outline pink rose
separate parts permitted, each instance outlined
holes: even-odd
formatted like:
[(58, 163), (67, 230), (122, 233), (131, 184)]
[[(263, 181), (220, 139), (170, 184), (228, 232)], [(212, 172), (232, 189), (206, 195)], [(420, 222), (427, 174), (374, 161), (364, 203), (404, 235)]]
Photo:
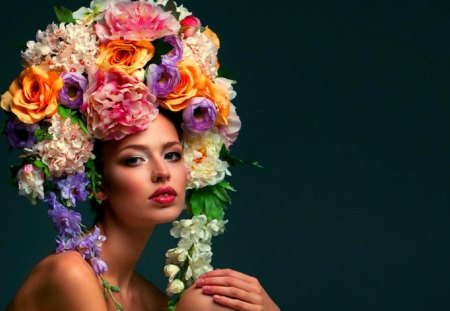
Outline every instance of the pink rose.
[(109, 40), (119, 39), (137, 41), (143, 40), (150, 41), (169, 35), (175, 35), (178, 31), (180, 26), (174, 16), (169, 12), (164, 12), (161, 7), (146, 2), (125, 0), (126, 1), (111, 2), (105, 12), (104, 19), (100, 20), (95, 26), (97, 34), (102, 42)]
[(190, 37), (197, 31), (198, 31), (201, 26), (201, 20), (196, 17), (192, 15), (185, 17), (180, 23), (181, 25), (181, 30), (185, 37)]
[(149, 92), (147, 86), (141, 82), (123, 72), (115, 70), (107, 71), (99, 70), (90, 74), (89, 80), (91, 83), (86, 91), (84, 95), (84, 102), (80, 109), (85, 115), (88, 127), (93, 134), (95, 138), (106, 140), (118, 140), (129, 134), (133, 134), (146, 129), (158, 114), (158, 110), (154, 104), (157, 98)]

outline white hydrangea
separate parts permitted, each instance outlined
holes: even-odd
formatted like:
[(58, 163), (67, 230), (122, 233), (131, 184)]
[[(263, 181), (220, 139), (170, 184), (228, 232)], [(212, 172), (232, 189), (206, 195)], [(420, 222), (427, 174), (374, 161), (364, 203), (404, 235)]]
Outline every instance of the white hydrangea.
[(70, 118), (63, 118), (58, 114), (54, 114), (51, 119), (51, 125), (48, 129), (48, 133), (52, 136), (52, 140), (44, 140), (34, 145), (32, 151), (40, 157), (42, 162), (48, 167), (51, 174), (58, 177), (66, 174), (81, 173), (85, 169), (84, 164), (90, 159), (94, 159), (94, 154), (92, 153), (93, 145), (92, 137), (81, 129), (78, 124), (73, 123)]
[(217, 76), (217, 65), (218, 61), (217, 56), (218, 50), (215, 45), (211, 38), (199, 31), (191, 36), (182, 40), (183, 46), (183, 58), (192, 60), (197, 63), (203, 73), (213, 81)]
[(36, 41), (28, 41), (26, 50), (22, 54), (22, 58), (27, 65), (39, 65), (51, 70), (55, 70), (59, 72), (74, 72), (83, 73), (89, 68), (95, 64), (97, 49), (97, 39), (94, 29), (90, 25), (74, 24), (58, 24), (51, 23), (44, 32), (39, 30), (36, 36)]
[(225, 175), (230, 175), (227, 162), (220, 159), (220, 151), (225, 141), (224, 137), (212, 131), (208, 131), (203, 133), (195, 135), (190, 135), (184, 134), (183, 141), (184, 146), (183, 155), (186, 165), (190, 173), (187, 187), (188, 189), (201, 188), (210, 185), (215, 185), (224, 179)]
[(45, 177), (44, 172), (40, 169), (31, 164), (26, 164), (19, 170), (17, 174), (17, 178), (19, 190), (19, 194), (26, 196), (30, 200), (32, 204), (36, 204), (36, 199), (42, 200), (44, 197), (44, 186)]

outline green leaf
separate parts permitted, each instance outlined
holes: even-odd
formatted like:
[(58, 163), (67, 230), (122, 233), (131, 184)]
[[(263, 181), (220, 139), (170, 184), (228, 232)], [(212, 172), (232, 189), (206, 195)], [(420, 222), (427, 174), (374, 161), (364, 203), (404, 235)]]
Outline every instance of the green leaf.
[(219, 184), (212, 187), (212, 191), (215, 196), (221, 200), (229, 203), (231, 202), (231, 198), (229, 196), (226, 191), (226, 188), (220, 186), (220, 184)]
[(189, 200), (193, 215), (196, 216), (200, 215), (202, 213), (204, 205), (204, 201), (202, 191), (200, 190), (196, 190), (194, 191), (193, 191)]
[(119, 286), (112, 285), (109, 287), (111, 291), (115, 293), (119, 293), (120, 291), (120, 290)]
[(79, 119), (78, 120), (78, 124), (83, 131), (87, 134), (89, 134), (89, 130), (88, 130), (87, 126), (83, 120)]
[(178, 20), (180, 15), (180, 13), (176, 11), (177, 7), (173, 0), (169, 0), (164, 7), (164, 10), (167, 12), (171, 12), (174, 17)]
[(72, 110), (69, 108), (65, 107), (61, 105), (59, 105), (58, 108), (58, 112), (60, 116), (64, 118), (68, 118), (71, 117), (72, 113)]
[(224, 188), (231, 191), (235, 192), (236, 191), (230, 184), (230, 183), (224, 180), (222, 181), (217, 185), (219, 185)]
[(229, 150), (224, 146), (223, 144), (219, 155), (222, 160), (226, 161), (229, 165), (234, 166), (238, 164), (247, 164), (255, 167), (262, 168), (262, 167), (257, 161), (243, 160), (236, 157), (231, 154)]
[(33, 163), (33, 165), (39, 168), (43, 169), (47, 166), (40, 160), (35, 160)]
[(34, 134), (34, 135), (38, 142), (43, 141), (45, 139), (46, 135), (46, 131), (43, 129), (39, 127), (35, 129)]
[(75, 23), (75, 20), (72, 15), (72, 11), (70, 9), (60, 6), (54, 6), (54, 11), (59, 22), (64, 23)]
[(225, 206), (223, 202), (219, 200), (216, 196), (212, 195), (205, 195), (205, 213), (208, 219), (210, 220), (215, 219), (219, 220), (223, 220), (224, 214), (224, 210)]

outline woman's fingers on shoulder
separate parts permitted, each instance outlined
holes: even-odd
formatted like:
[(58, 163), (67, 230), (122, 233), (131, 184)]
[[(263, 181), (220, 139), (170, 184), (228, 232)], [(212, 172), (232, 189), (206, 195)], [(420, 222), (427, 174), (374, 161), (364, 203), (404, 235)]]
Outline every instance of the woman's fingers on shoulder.
[(279, 309), (269, 296), (256, 278), (231, 269), (216, 269), (216, 270), (203, 274), (196, 282), (196, 287), (202, 289), (202, 293), (208, 295), (212, 296), (215, 302), (231, 309), (236, 310), (255, 311), (259, 310), (270, 311), (279, 311)]
[(200, 276), (200, 278), (207, 277), (214, 277), (227, 276), (231, 277), (245, 281), (257, 284), (259, 284), (259, 282), (257, 278), (232, 269), (227, 268), (225, 269), (216, 269), (212, 271), (204, 273), (204, 274)]

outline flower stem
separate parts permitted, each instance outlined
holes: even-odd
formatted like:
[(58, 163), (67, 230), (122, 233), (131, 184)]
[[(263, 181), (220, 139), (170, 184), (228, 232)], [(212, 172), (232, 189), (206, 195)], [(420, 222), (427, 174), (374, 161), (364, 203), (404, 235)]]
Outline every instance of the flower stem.
[(104, 279), (102, 275), (99, 275), (100, 278), (102, 282), (102, 285), (105, 291), (105, 296), (107, 297), (109, 296), (112, 300), (114, 304), (117, 311), (123, 311), (123, 306), (117, 301), (113, 295), (113, 293), (118, 293), (120, 292), (120, 288), (118, 286), (112, 285), (106, 280)]

